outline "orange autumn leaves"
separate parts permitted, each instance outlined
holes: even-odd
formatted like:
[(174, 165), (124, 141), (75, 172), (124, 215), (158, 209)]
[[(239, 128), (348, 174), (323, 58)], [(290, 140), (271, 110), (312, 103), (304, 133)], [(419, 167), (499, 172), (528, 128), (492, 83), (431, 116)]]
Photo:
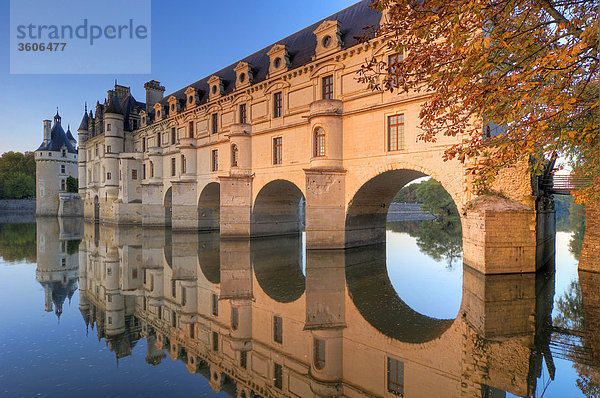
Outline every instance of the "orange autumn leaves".
[[(550, 0), (494, 1), (464, 0), (373, 0), (372, 7), (385, 12), (387, 22), (382, 24), (379, 33), (388, 37), (388, 46), (404, 53), (404, 61), (390, 69), (384, 60), (368, 59), (361, 71), (360, 79), (374, 89), (407, 92), (425, 92), (430, 94), (421, 111), (420, 140), (435, 141), (438, 135), (461, 135), (465, 139), (445, 152), (446, 159), (457, 158), (469, 164), (469, 170), (481, 188), (488, 186), (501, 168), (529, 160), (534, 172), (541, 172), (546, 159), (556, 154), (567, 159), (575, 174), (586, 177), (592, 182), (577, 193), (577, 201), (598, 200), (599, 149), (598, 128), (598, 109), (599, 76), (597, 0), (555, 2)], [(502, 133), (492, 138), (485, 138), (484, 126), (489, 122), (502, 126)]]

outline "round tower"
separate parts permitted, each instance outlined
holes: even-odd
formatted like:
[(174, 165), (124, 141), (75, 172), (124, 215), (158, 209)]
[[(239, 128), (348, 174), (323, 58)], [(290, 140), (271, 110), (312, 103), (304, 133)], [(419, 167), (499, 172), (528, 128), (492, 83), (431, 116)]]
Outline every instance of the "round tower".
[(45, 120), (43, 124), (44, 128), (43, 141), (39, 148), (35, 151), (36, 169), (36, 215), (41, 216), (58, 216), (60, 201), (59, 195), (64, 192), (67, 192), (67, 178), (71, 176), (77, 179), (78, 175), (78, 155), (76, 149), (68, 137), (61, 125), (61, 118), (57, 110), (52, 128), (49, 120)]

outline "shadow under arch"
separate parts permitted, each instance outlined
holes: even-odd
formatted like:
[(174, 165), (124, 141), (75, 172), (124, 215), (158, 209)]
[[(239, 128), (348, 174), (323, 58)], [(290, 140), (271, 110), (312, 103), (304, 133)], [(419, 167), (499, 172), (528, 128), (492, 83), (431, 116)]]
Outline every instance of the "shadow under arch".
[(172, 187), (169, 187), (165, 194), (164, 201), (164, 209), (165, 215), (164, 213), (165, 221), (165, 226), (171, 226), (172, 224)]
[(302, 229), (304, 221), (303, 213), (301, 209), (301, 202), (305, 199), (302, 191), (293, 183), (289, 181), (279, 179), (267, 183), (258, 193), (254, 201), (251, 226), (251, 236), (255, 237), (299, 234)]
[(220, 237), (218, 231), (213, 231), (211, 232), (205, 232), (198, 234), (198, 247), (197, 251), (199, 266), (205, 278), (212, 284), (220, 284)]
[(451, 326), (455, 319), (436, 319), (416, 312), (399, 297), (389, 278), (386, 263), (386, 248), (384, 244), (365, 246), (346, 250), (345, 257), (346, 281), (350, 298), (361, 315), (368, 323), (384, 335), (399, 341), (414, 344), (425, 343), (439, 337)]
[(279, 236), (254, 239), (250, 243), (251, 251), (251, 259), (256, 279), (263, 292), (277, 302), (286, 303), (294, 302), (304, 294), (306, 284), (305, 277), (302, 271), (302, 240), (300, 236)]
[(216, 182), (211, 182), (204, 187), (199, 196), (198, 203), (198, 229), (201, 231), (212, 231), (220, 229), (220, 184)]

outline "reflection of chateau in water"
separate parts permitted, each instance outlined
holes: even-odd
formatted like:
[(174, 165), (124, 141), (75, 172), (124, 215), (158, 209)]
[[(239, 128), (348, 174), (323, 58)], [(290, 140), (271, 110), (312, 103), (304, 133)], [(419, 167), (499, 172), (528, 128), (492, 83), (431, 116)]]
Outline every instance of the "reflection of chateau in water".
[(86, 223), (84, 243), (80, 247), (80, 308), (84, 318), (110, 346), (118, 358), (129, 355), (139, 338), (147, 339), (147, 363), (157, 366), (166, 356), (184, 362), (189, 372), (203, 374), (214, 390), (222, 390), (233, 396), (422, 396), (491, 397), (504, 396), (506, 391), (519, 396), (529, 396), (536, 388), (544, 359), (552, 367), (549, 327), (554, 293), (553, 274), (483, 275), (465, 266), (462, 304), (457, 319), (439, 320), (415, 312), (395, 293), (387, 275), (384, 245), (348, 250), (307, 251), (305, 275), (302, 271), (302, 244), (296, 236), (258, 240), (220, 240), (218, 234), (172, 234), (165, 230), (101, 226)]
[(58, 318), (62, 314), (64, 302), (72, 297), (77, 289), (77, 282), (79, 267), (79, 261), (78, 248), (83, 227), (82, 219), (72, 218), (55, 218), (39, 217), (36, 223), (37, 247), (37, 259), (36, 280), (44, 287), (45, 303), (45, 310), (49, 312), (54, 311)]

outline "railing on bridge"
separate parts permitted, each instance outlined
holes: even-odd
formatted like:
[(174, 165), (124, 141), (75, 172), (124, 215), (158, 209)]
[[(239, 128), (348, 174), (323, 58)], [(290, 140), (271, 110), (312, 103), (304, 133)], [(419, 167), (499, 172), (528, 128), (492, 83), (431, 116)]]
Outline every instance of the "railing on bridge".
[(571, 195), (573, 191), (579, 190), (587, 186), (592, 182), (589, 177), (585, 177), (573, 175), (552, 175), (552, 174), (547, 177), (542, 179), (542, 189), (547, 192), (562, 195)]

